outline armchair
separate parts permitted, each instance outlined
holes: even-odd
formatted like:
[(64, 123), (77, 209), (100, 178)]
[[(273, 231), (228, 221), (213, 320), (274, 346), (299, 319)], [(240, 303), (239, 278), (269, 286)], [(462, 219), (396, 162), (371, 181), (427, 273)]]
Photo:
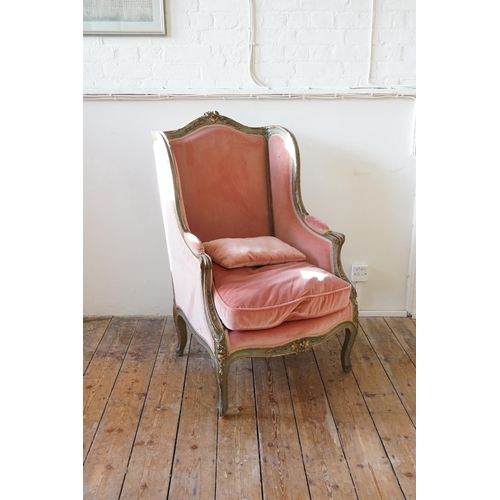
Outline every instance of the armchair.
[(345, 235), (330, 230), (326, 224), (306, 212), (301, 198), (299, 173), (300, 161), (296, 138), (281, 126), (247, 127), (215, 111), (209, 112), (177, 130), (152, 132), (156, 167), (174, 294), (173, 315), (178, 335), (177, 354), (183, 355), (189, 329), (212, 357), (219, 394), (218, 408), (221, 415), (226, 414), (228, 407), (227, 380), (231, 364), (241, 357), (273, 357), (302, 352), (328, 340), (338, 332), (345, 331), (341, 357), (343, 371), (350, 371), (350, 354), (358, 329), (358, 310), (355, 292), (343, 270), (340, 255)]

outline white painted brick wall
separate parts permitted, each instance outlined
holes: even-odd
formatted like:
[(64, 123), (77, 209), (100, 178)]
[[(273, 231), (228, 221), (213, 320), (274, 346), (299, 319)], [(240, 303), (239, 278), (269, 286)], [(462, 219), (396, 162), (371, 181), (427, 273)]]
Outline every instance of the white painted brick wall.
[[(415, 85), (416, 0), (375, 0), (371, 78), (368, 83), (371, 0), (255, 0), (254, 65), (256, 77), (265, 85), (277, 90), (286, 89), (316, 88), (324, 90), (338, 90), (351, 86), (382, 85)], [(248, 72), (249, 0), (169, 0), (166, 4), (167, 36), (83, 36), (84, 93), (187, 93), (192, 89), (208, 92), (215, 90), (253, 92), (257, 89)]]

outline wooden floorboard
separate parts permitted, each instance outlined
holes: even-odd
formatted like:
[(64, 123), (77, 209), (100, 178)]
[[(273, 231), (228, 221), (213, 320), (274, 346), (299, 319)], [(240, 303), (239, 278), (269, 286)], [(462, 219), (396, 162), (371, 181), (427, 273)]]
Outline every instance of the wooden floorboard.
[(83, 373), (85, 373), (96, 350), (111, 320), (110, 316), (109, 318), (100, 318), (93, 320), (84, 318), (83, 329)]
[(409, 318), (385, 318), (385, 321), (390, 328), (392, 332), (413, 363), (416, 366), (416, 326), (413, 320)]
[(246, 500), (262, 500), (262, 492), (261, 485), (256, 412), (254, 391), (252, 359), (243, 359), (233, 364), (230, 370), (228, 388), (232, 398), (232, 403), (225, 418), (219, 419), (217, 459), (216, 500), (225, 500), (231, 498)]
[(151, 377), (151, 373), (158, 350), (165, 319), (143, 319), (139, 320), (111, 394), (92, 445), (84, 464), (84, 499), (95, 499), (110, 500), (119, 499), (127, 468), (132, 447)]
[(215, 499), (215, 491), (218, 417), (217, 410), (217, 390), (212, 362), (208, 352), (198, 342), (193, 341), (190, 346), (188, 364), (188, 374), (186, 380), (178, 432), (168, 499), (172, 500), (185, 499)]
[(352, 370), (386, 452), (394, 470), (397, 479), (407, 499), (414, 499), (416, 487), (415, 480), (416, 437), (414, 426), (390, 379), (362, 329), (360, 329), (353, 349), (351, 354)]
[[(340, 435), (343, 448), (353, 481), (359, 498), (374, 500), (381, 500), (385, 499), (400, 500), (404, 497), (371, 415), (352, 371), (346, 374), (342, 370), (340, 361), (341, 343), (332, 341), (314, 348), (314, 353), (321, 373), (326, 394)], [(370, 362), (359, 356), (357, 364)]]
[[(183, 395), (188, 356), (177, 356), (175, 352), (176, 344), (173, 340), (176, 336), (174, 323), (172, 318), (168, 318), (153, 371), (144, 409), (141, 417), (120, 499), (125, 500), (139, 499), (146, 500), (167, 499), (168, 489), (176, 442), (178, 425)], [(189, 350), (189, 340), (185, 349)]]
[(83, 458), (85, 459), (90, 448), (114, 384), (138, 322), (137, 318), (113, 318), (104, 338), (95, 352), (83, 378)]
[(292, 500), (296, 498), (310, 499), (309, 489), (303, 459), (283, 357), (271, 359), (255, 359), (253, 363), (255, 380), (259, 436), (263, 496), (265, 500), (286, 499)]
[(313, 352), (311, 351), (284, 358), (290, 383), (293, 404), (310, 494), (312, 500), (331, 499), (357, 499), (349, 468), (346, 462), (338, 431), (325, 394), (324, 389)]
[(217, 390), (211, 358), (199, 342), (189, 336), (185, 355), (176, 356), (177, 335), (172, 317), (95, 317), (83, 319), (84, 410), (83, 421), (84, 463), (83, 467), (84, 499), (128, 500), (135, 499), (271, 500), (304, 499), (410, 500), (416, 498), (415, 457), (415, 414), (416, 321), (411, 318), (362, 318), (360, 330), (352, 351), (352, 371), (344, 374), (340, 364), (341, 336), (306, 352), (281, 358), (237, 360), (231, 367), (229, 377), (229, 409), (226, 417), (219, 418), (217, 412)]
[(388, 375), (403, 405), (414, 424), (416, 421), (416, 384), (415, 367), (407, 353), (398, 342), (394, 342), (394, 334), (382, 318), (362, 318), (360, 323), (362, 328), (370, 342), (381, 363)]

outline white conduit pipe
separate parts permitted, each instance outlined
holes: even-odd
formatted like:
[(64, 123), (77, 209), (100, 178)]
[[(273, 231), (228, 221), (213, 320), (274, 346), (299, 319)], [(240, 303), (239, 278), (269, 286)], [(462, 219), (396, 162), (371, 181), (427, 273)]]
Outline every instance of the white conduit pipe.
[(367, 73), (367, 86), (371, 87), (371, 68), (372, 64), (373, 42), (373, 36), (374, 14), (374, 6), (375, 0), (371, 0), (371, 10), (370, 27), (369, 50), (368, 72)]
[(84, 94), (82, 99), (86, 101), (107, 100), (171, 100), (194, 99), (206, 100), (207, 99), (238, 100), (261, 99), (277, 100), (290, 99), (323, 99), (327, 100), (338, 99), (361, 98), (405, 98), (416, 99), (416, 94), (413, 90), (406, 91), (401, 91), (391, 88), (382, 88), (377, 90), (373, 89), (362, 90), (351, 89), (342, 91), (325, 93), (307, 93), (287, 92), (283, 91), (278, 93), (211, 93), (145, 94)]
[(250, 77), (253, 82), (257, 85), (261, 87), (268, 88), (260, 82), (257, 78), (254, 73), (254, 49), (255, 45), (254, 38), (254, 9), (253, 0), (249, 0), (249, 45), (248, 68)]
[(416, 157), (416, 101), (415, 99), (414, 107), (413, 118), (412, 137), (412, 141), (411, 145), (410, 154), (412, 157)]

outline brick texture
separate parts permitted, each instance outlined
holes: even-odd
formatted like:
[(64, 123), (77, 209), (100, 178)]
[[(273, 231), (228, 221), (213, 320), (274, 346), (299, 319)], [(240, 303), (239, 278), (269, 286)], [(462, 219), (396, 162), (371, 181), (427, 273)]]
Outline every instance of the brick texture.
[[(370, 43), (371, 0), (254, 0), (254, 61), (255, 75), (265, 85), (275, 90), (309, 88), (327, 90), (340, 90), (349, 86), (368, 86), (415, 85), (415, 22), (416, 0), (376, 0), (373, 21), (373, 44), (370, 82), (368, 78)], [(167, 36), (83, 36), (84, 93), (114, 92), (119, 93), (185, 93), (195, 89), (235, 92), (254, 92), (256, 88), (248, 73), (249, 9), (247, 0), (170, 0), (166, 4)]]

